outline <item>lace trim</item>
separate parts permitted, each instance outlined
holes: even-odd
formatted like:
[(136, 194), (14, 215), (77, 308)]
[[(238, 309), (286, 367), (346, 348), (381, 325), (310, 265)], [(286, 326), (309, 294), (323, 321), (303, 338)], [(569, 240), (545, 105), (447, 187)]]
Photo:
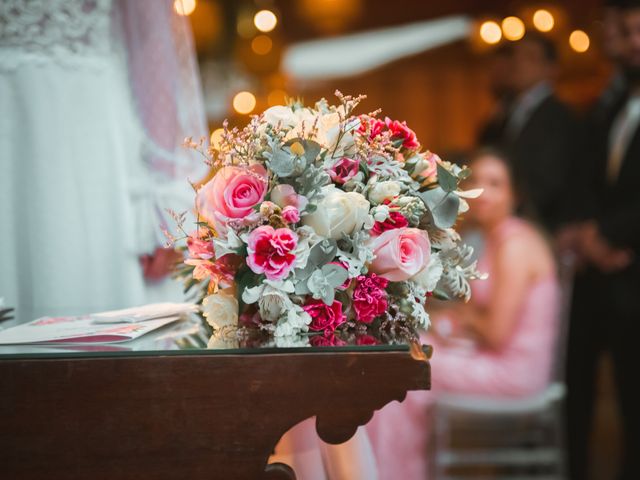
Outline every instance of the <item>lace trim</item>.
[(111, 20), (112, 4), (111, 0), (1, 0), (0, 5), (0, 70), (14, 69), (24, 63), (32, 63), (41, 64), (51, 61), (63, 66), (78, 67), (91, 67), (103, 64), (112, 52), (111, 37)]

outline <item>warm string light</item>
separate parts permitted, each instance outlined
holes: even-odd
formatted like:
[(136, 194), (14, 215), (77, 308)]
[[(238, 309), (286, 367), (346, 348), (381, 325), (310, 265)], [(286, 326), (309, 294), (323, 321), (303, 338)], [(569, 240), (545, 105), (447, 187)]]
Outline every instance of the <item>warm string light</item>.
[(250, 92), (246, 91), (241, 91), (234, 96), (232, 104), (234, 109), (241, 114), (247, 114), (251, 113), (254, 109), (256, 105), (256, 99), (254, 95)]
[(266, 33), (272, 31), (276, 27), (278, 20), (274, 12), (267, 10), (260, 10), (255, 14), (254, 19), (254, 24), (257, 29), (262, 32)]
[(484, 21), (480, 27), (479, 33), (482, 40), (489, 44), (496, 44), (501, 40), (502, 36), (502, 32), (500, 26), (494, 21)]
[(210, 144), (214, 149), (219, 150), (221, 145), (222, 138), (224, 133), (224, 129), (222, 128), (218, 128), (211, 133), (210, 140)]
[(572, 49), (578, 53), (582, 53), (586, 52), (589, 48), (590, 44), (590, 39), (588, 35), (584, 31), (580, 30), (574, 30), (570, 35), (569, 39), (569, 43)]
[(525, 32), (525, 27), (523, 21), (519, 18), (514, 16), (510, 16), (503, 19), (502, 24), (502, 31), (504, 36), (507, 40), (514, 41), (520, 40), (524, 36)]
[(259, 55), (266, 55), (271, 51), (273, 43), (270, 37), (266, 35), (259, 35), (252, 39), (251, 47), (254, 52)]
[(193, 13), (196, 7), (196, 0), (174, 0), (174, 9), (176, 13), (183, 16), (187, 16)]
[(543, 9), (539, 9), (534, 13), (533, 18), (533, 23), (536, 29), (542, 32), (548, 32), (552, 30), (555, 24), (555, 20), (552, 14), (547, 10)]

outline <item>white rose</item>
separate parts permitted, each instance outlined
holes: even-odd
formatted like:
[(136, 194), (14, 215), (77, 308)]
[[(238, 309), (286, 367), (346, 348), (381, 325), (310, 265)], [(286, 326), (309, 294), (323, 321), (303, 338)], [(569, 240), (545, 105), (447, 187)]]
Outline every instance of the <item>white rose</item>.
[(401, 187), (399, 183), (395, 181), (383, 181), (374, 183), (369, 192), (369, 198), (373, 203), (378, 204), (382, 203), (386, 199), (392, 199), (400, 194)]
[(410, 279), (412, 280), (427, 292), (432, 292), (436, 287), (443, 273), (443, 265), (438, 253), (431, 254), (431, 256), (429, 264)]
[(274, 106), (269, 108), (264, 112), (263, 117), (264, 121), (269, 124), (275, 126), (279, 124), (283, 127), (292, 127), (298, 124), (298, 119), (296, 115), (289, 106)]
[(222, 328), (228, 326), (237, 326), (238, 322), (238, 318), (239, 304), (234, 294), (222, 290), (217, 293), (210, 295), (204, 298), (202, 306), (202, 311), (209, 324), (215, 329)]
[(345, 192), (330, 185), (322, 188), (324, 196), (317, 206), (316, 211), (303, 217), (303, 223), (313, 228), (318, 235), (339, 240), (343, 233), (348, 235), (363, 228), (369, 217), (370, 204), (362, 194), (355, 192)]

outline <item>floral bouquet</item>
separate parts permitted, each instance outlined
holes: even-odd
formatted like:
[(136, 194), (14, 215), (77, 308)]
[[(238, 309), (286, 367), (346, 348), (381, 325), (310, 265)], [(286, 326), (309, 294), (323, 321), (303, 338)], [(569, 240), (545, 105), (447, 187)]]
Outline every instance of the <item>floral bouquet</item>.
[[(202, 153), (215, 175), (196, 190), (197, 231), (187, 234), (184, 225), (187, 214), (172, 213), (186, 242), (186, 259), (180, 273), (186, 280), (186, 291), (195, 291), (205, 317), (215, 330), (236, 326), (261, 329), (278, 338), (315, 332), (329, 338), (338, 330), (377, 328), (414, 330), (429, 327), (429, 317), (424, 308), (431, 294), (441, 298), (470, 297), (469, 280), (478, 277), (474, 262), (470, 260), (472, 249), (462, 245), (453, 227), (458, 215), (468, 208), (465, 199), (480, 192), (458, 190), (459, 182), (469, 175), (469, 170), (441, 160), (436, 154), (422, 150), (414, 132), (403, 122), (377, 118), (378, 111), (359, 116), (352, 113), (364, 96), (354, 97), (335, 92), (341, 104), (332, 107), (323, 99), (310, 108), (296, 101), (287, 106), (276, 106), (253, 118), (243, 130), (226, 126), (219, 144), (205, 148), (203, 139), (197, 143), (188, 138), (184, 144)], [(169, 234), (171, 241), (181, 240)]]

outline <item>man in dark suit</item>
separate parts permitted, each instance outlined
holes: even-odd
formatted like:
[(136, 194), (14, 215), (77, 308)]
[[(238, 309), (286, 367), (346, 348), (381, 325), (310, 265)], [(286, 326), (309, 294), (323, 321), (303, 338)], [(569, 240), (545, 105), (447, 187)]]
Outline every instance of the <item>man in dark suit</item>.
[(497, 110), (503, 118), (493, 118), (480, 135), (480, 143), (496, 146), (505, 151), (512, 162), (519, 192), (525, 201), (524, 212), (538, 221), (549, 230), (556, 229), (560, 220), (558, 204), (562, 201), (575, 148), (577, 124), (568, 108), (558, 100), (553, 91), (552, 80), (555, 74), (557, 54), (554, 44), (549, 38), (535, 34), (529, 34), (521, 40), (513, 44), (503, 54), (509, 55), (509, 80), (511, 93), (509, 105)]
[(582, 266), (576, 277), (569, 332), (569, 343), (567, 357), (567, 383), (568, 387), (567, 410), (571, 478), (587, 479), (588, 441), (592, 426), (596, 372), (599, 357), (606, 349), (611, 353), (623, 423), (624, 449), (620, 480), (640, 479), (640, 392), (637, 370), (640, 330), (640, 204), (640, 0), (621, 10), (626, 46), (623, 66), (628, 87), (627, 91), (618, 95), (605, 110), (599, 110), (584, 141), (588, 142), (582, 170), (581, 192), (572, 199), (581, 206), (583, 221), (578, 228), (576, 247)]

